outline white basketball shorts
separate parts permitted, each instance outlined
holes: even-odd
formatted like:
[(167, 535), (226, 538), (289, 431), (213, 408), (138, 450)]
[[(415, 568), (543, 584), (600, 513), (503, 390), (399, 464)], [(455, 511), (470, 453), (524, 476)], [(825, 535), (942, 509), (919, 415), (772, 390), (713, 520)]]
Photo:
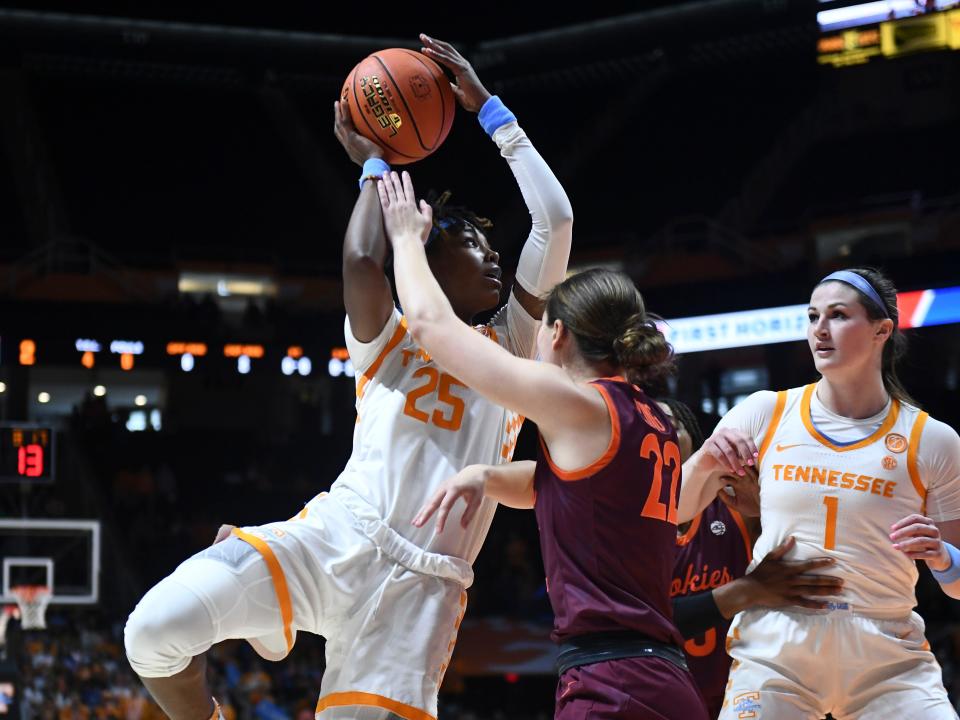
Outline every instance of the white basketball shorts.
[(953, 720), (957, 718), (943, 685), (942, 672), (924, 636), (924, 623), (916, 612), (899, 619), (874, 619), (842, 609), (833, 611), (777, 610), (760, 608), (739, 613), (731, 626), (726, 644), (733, 661), (720, 720), (821, 720), (829, 711), (836, 720), (888, 720), (903, 718), (923, 718), (927, 720)]
[[(336, 495), (320, 494), (292, 520), (234, 530), (234, 536), (191, 557), (146, 595), (132, 615), (127, 627), (144, 626), (144, 618), (156, 617), (172, 598), (181, 598), (191, 617), (203, 616), (201, 622), (191, 622), (189, 637), (160, 648), (168, 634), (154, 624), (147, 632), (128, 634), (128, 655), (135, 670), (144, 677), (168, 676), (185, 668), (191, 656), (205, 651), (213, 644), (229, 638), (246, 638), (261, 656), (275, 661), (287, 656), (300, 629), (326, 637), (326, 665), (315, 715), (320, 719), (361, 718), (368, 720), (397, 716), (410, 720), (433, 720), (437, 715), (437, 695), (466, 608), (466, 590), (474, 580), (471, 567), (462, 559), (422, 551), (383, 523), (367, 504), (347, 490)], [(147, 638), (145, 652), (130, 653), (131, 645), (143, 646), (145, 641), (131, 638)]]

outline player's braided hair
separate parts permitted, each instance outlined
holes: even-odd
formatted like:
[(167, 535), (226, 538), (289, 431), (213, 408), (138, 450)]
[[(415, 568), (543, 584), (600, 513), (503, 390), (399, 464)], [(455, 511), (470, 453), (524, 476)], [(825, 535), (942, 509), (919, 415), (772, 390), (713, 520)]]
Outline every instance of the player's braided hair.
[(426, 247), (428, 252), (435, 239), (440, 236), (449, 237), (450, 230), (462, 230), (465, 224), (469, 224), (480, 230), (487, 231), (493, 227), (493, 223), (488, 219), (480, 216), (465, 206), (449, 204), (449, 200), (452, 195), (450, 190), (438, 193), (434, 190), (430, 190), (427, 195), (426, 200), (433, 210), (433, 227), (427, 240)]
[[(441, 237), (448, 238), (451, 230), (456, 231), (462, 230), (465, 224), (469, 224), (485, 232), (493, 227), (493, 223), (489, 219), (479, 216), (465, 206), (453, 205), (448, 202), (452, 194), (449, 190), (440, 193), (432, 189), (427, 192), (426, 201), (433, 209), (432, 228), (425, 245), (425, 250), (428, 255), (437, 247), (436, 238)], [(389, 250), (383, 266), (392, 286), (393, 282), (393, 252)]]
[(677, 424), (685, 429), (691, 438), (692, 448), (692, 452), (696, 452), (701, 447), (705, 441), (704, 435), (695, 414), (689, 406), (678, 400), (671, 398), (665, 398), (659, 401), (668, 406)]

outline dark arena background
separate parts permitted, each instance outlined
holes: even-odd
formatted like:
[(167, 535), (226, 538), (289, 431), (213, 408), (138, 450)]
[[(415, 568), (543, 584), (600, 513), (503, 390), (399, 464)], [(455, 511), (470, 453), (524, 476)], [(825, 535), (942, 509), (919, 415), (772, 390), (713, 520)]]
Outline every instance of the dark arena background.
[[(220, 524), (252, 525), (289, 517), (334, 481), (349, 455), (356, 414), (353, 371), (344, 347), (340, 247), (356, 193), (358, 172), (332, 134), (332, 105), (349, 70), (369, 52), (388, 47), (420, 48), (419, 31), (452, 42), (471, 60), (485, 86), (502, 97), (562, 182), (575, 210), (572, 269), (601, 266), (625, 270), (665, 322), (680, 363), (668, 392), (699, 411), (706, 432), (731, 405), (757, 389), (794, 387), (816, 378), (804, 338), (809, 288), (840, 266), (872, 265), (886, 269), (901, 290), (901, 322), (912, 345), (901, 378), (931, 415), (960, 428), (960, 10), (943, 3), (782, 0), (718, 0), (629, 3), (335, 6), (318, 3), (99, 3), (77, 0), (0, 5), (0, 520), (5, 638), (0, 676), (0, 718), (161, 718), (122, 653), (122, 624), (141, 595), (185, 558), (210, 544)], [(501, 508), (478, 560), (466, 618), (441, 694), (441, 718), (514, 720), (552, 717), (556, 675), (537, 530), (532, 514)], [(445, 145), (411, 169), (419, 188), (445, 190), (494, 222), (491, 238), (506, 268), (514, 267), (530, 221), (512, 176), (474, 117), (460, 108)], [(289, 659), (267, 664), (241, 642), (227, 642), (210, 653), (211, 680), (229, 718), (311, 719), (324, 667), (323, 639), (302, 633)], [(953, 699), (960, 698), (960, 612), (922, 568), (919, 607)], [(45, 631), (20, 628), (11, 587), (53, 584)], [(525, 425), (515, 458), (535, 457), (535, 428)]]

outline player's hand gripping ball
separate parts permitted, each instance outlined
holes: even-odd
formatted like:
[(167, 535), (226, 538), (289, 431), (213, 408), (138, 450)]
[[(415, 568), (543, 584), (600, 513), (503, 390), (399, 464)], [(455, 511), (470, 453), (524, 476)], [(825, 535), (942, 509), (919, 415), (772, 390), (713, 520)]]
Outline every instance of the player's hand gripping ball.
[(360, 62), (349, 74), (341, 92), (341, 102), (346, 104), (357, 131), (384, 149), (384, 160), (391, 164), (408, 164), (426, 157), (437, 149), (447, 137), (454, 118), (456, 103), (449, 81), (437, 63), (420, 53), (405, 49), (393, 48), (375, 52)]

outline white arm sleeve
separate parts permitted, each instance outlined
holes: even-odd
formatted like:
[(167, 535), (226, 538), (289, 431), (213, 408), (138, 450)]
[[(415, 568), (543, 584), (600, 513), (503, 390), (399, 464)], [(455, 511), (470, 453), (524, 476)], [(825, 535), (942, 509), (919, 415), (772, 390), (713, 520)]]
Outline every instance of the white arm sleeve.
[(776, 404), (777, 393), (772, 391), (757, 391), (728, 411), (717, 425), (717, 429), (722, 428), (730, 428), (740, 430), (750, 435), (759, 446), (772, 418)]
[(532, 218), (532, 227), (521, 253), (515, 279), (524, 290), (537, 297), (542, 297), (565, 278), (571, 245), (573, 216), (571, 204), (559, 181), (518, 124), (514, 121), (503, 125), (494, 132), (493, 137), (516, 179)]
[(960, 436), (949, 426), (930, 417), (923, 429), (918, 449), (917, 466), (921, 480), (927, 489), (927, 513), (932, 520), (939, 522), (960, 519)]

